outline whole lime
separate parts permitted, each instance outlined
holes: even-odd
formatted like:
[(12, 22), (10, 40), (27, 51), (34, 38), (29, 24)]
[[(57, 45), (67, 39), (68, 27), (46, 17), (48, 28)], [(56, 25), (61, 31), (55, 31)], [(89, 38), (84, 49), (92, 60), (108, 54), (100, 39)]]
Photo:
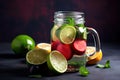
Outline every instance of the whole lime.
[(22, 56), (25, 56), (27, 52), (34, 48), (35, 48), (35, 42), (33, 38), (27, 35), (22, 34), (17, 36), (12, 40), (11, 47), (15, 54)]

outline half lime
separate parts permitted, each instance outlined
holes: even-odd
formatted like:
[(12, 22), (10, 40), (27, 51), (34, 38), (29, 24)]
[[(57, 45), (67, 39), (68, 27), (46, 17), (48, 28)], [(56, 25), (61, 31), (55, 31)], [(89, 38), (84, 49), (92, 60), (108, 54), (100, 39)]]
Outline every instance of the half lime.
[(53, 51), (49, 54), (49, 55), (47, 59), (47, 64), (49, 69), (54, 72), (57, 73), (63, 73), (67, 70), (67, 66), (68, 66), (66, 58), (59, 52), (60, 51), (55, 50)]
[(47, 61), (47, 57), (49, 53), (47, 50), (35, 48), (31, 50), (26, 54), (26, 60), (29, 64), (38, 65), (45, 63)]

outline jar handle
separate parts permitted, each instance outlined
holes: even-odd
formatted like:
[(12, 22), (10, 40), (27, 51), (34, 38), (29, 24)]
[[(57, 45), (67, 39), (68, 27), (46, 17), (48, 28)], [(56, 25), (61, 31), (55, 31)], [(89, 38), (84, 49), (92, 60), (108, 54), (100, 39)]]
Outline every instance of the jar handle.
[(100, 39), (98, 33), (94, 28), (88, 27), (87, 26), (88, 34), (91, 34), (93, 37), (94, 43), (96, 50), (96, 52), (99, 52), (101, 48)]

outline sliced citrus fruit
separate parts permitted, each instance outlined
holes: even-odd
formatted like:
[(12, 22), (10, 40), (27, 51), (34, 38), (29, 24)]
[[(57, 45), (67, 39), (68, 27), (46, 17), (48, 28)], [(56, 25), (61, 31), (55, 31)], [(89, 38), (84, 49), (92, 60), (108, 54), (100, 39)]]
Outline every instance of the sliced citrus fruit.
[(55, 50), (53, 51), (52, 51), (49, 55), (47, 59), (48, 68), (52, 71), (56, 73), (64, 73), (67, 69), (67, 61), (65, 57), (64, 58), (64, 54), (63, 56), (59, 51)]
[(56, 31), (59, 27), (56, 25), (54, 25), (51, 31), (51, 37), (53, 41), (59, 40), (58, 39), (55, 33)]
[(88, 57), (88, 62), (87, 63), (88, 65), (92, 65), (97, 63), (102, 60), (102, 56), (103, 56), (102, 50), (95, 52), (96, 51), (95, 47), (89, 46), (87, 46), (86, 53)]
[(86, 50), (85, 52), (87, 56), (93, 55), (96, 51), (96, 50), (94, 46), (88, 46), (87, 45)]
[(76, 36), (76, 28), (74, 26), (66, 25), (64, 26), (62, 26), (56, 30), (56, 34), (60, 41), (65, 44), (69, 44), (73, 42)]
[(30, 64), (37, 65), (45, 63), (47, 61), (47, 57), (49, 53), (47, 50), (35, 48), (31, 50), (26, 54), (26, 61)]
[(44, 49), (48, 51), (50, 54), (51, 50), (51, 44), (49, 43), (38, 43), (36, 46), (36, 48)]
[[(96, 54), (88, 58), (89, 62), (88, 60), (87, 64), (92, 64), (90, 65), (95, 64), (102, 60), (102, 56), (103, 56), (101, 49), (100, 51), (95, 53)], [(96, 55), (96, 58), (93, 59), (93, 57), (95, 57)]]

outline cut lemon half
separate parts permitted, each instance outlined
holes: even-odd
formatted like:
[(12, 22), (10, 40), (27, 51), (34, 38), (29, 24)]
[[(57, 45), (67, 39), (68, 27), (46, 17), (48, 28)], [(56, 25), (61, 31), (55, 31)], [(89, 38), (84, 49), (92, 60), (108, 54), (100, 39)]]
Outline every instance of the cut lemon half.
[(86, 51), (87, 52), (85, 52), (88, 57), (88, 59), (87, 64), (92, 65), (97, 63), (102, 60), (103, 55), (102, 50), (96, 52), (96, 51), (95, 47), (91, 46), (87, 46)]
[(47, 50), (50, 54), (51, 50), (51, 44), (49, 43), (38, 43), (36, 46), (36, 48), (43, 49)]
[(37, 65), (45, 63), (47, 61), (47, 57), (49, 53), (49, 52), (43, 49), (33, 48), (35, 49), (30, 50), (26, 55), (26, 61), (30, 64)]
[(67, 26), (62, 26), (58, 29), (56, 30), (56, 34), (60, 41), (65, 44), (71, 44), (74, 40), (76, 36), (76, 28), (74, 26), (66, 25)]
[(56, 73), (64, 73), (67, 69), (67, 65), (68, 67), (67, 62), (66, 58), (59, 52), (60, 51), (55, 50), (53, 51), (52, 51), (49, 55), (47, 59), (48, 68), (52, 71)]

